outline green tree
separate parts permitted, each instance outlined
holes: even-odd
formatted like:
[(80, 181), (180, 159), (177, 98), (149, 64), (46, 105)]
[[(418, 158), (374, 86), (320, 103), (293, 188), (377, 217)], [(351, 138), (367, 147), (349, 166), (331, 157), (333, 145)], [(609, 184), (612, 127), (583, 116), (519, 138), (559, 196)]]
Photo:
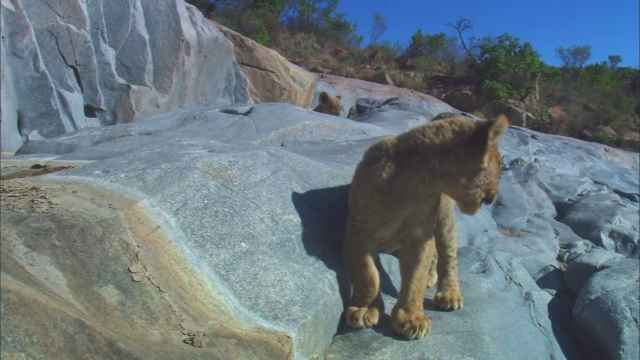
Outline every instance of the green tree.
[(294, 32), (303, 32), (313, 34), (321, 41), (333, 45), (353, 47), (359, 47), (363, 37), (357, 34), (357, 23), (352, 23), (347, 20), (344, 14), (337, 12), (339, 0), (288, 0), (281, 16), (283, 22)]
[(198, 8), (206, 17), (210, 17), (212, 13), (217, 9), (216, 4), (211, 0), (186, 0), (186, 2), (191, 4)]
[(622, 57), (619, 55), (609, 55), (608, 58), (608, 60), (610, 67), (615, 68), (617, 68), (618, 64), (622, 62)]
[(198, 3), (211, 3), (214, 10), (211, 13), (211, 17), (216, 21), (264, 45), (269, 45), (270, 41), (271, 35), (281, 30), (280, 16), (284, 11), (289, 0), (272, 0), (274, 1), (263, 0), (199, 0)]
[(535, 89), (535, 82), (543, 70), (543, 64), (540, 59), (540, 55), (535, 51), (529, 42), (520, 43), (520, 39), (506, 33), (495, 38), (491, 37), (485, 37), (479, 45), (479, 52), (478, 65), (475, 71), (483, 90), (487, 96), (500, 99), (523, 99), (532, 93)]
[(564, 66), (568, 68), (575, 68), (582, 69), (586, 62), (591, 58), (592, 54), (590, 45), (586, 45), (580, 46), (574, 45), (567, 48), (560, 47), (555, 50), (556, 54), (562, 61)]
[(424, 35), (420, 29), (412, 35), (410, 44), (405, 52), (405, 56), (416, 58), (422, 56), (435, 56), (443, 58), (447, 52), (448, 40), (445, 33), (430, 34)]

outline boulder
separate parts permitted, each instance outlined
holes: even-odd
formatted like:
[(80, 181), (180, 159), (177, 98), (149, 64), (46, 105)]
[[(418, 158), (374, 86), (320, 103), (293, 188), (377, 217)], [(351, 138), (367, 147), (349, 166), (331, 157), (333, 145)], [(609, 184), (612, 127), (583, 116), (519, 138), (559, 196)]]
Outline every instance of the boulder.
[(53, 3), (46, 7), (37, 0), (2, 1), (2, 125), (1, 129), (2, 152), (13, 152), (34, 132), (46, 138), (87, 127), (129, 122), (140, 117), (165, 112), (178, 107), (250, 101), (246, 78), (234, 58), (232, 46), (220, 31), (208, 23), (197, 9), (181, 0), (96, 1), (89, 2), (77, 0)]
[(521, 104), (512, 104), (507, 102), (494, 100), (488, 102), (483, 105), (482, 110), (486, 117), (492, 118), (500, 114), (505, 114), (511, 122), (512, 125), (526, 127), (536, 121), (532, 114), (522, 109)]
[(567, 113), (565, 108), (562, 106), (553, 106), (555, 107), (550, 107), (547, 112), (548, 116), (551, 121), (559, 121), (563, 120), (567, 117)]
[[(214, 358), (216, 353), (241, 358), (395, 359), (400, 358), (583, 358), (592, 345), (605, 354), (632, 353), (633, 319), (621, 315), (638, 307), (625, 296), (600, 307), (607, 288), (589, 269), (580, 276), (569, 275), (574, 268), (568, 257), (557, 260), (561, 249), (591, 243), (580, 230), (585, 224), (566, 221), (567, 214), (598, 212), (574, 199), (604, 195), (626, 199), (629, 213), (638, 210), (638, 155), (578, 140), (511, 127), (501, 143), (504, 170), (497, 202), (471, 217), (458, 213), (460, 280), (466, 307), (453, 312), (437, 312), (432, 303), (433, 289), (425, 295), (426, 311), (434, 323), (431, 335), (420, 341), (402, 342), (391, 332), (388, 315), (373, 329), (354, 331), (341, 325), (342, 308), (350, 293), (341, 253), (348, 187), (356, 164), (369, 145), (381, 138), (427, 122), (441, 112), (443, 102), (394, 98), (383, 101), (359, 99), (362, 117), (357, 122), (279, 103), (183, 109), (126, 124), (80, 130), (72, 134), (28, 142), (14, 158), (3, 160), (2, 220), (2, 354), (51, 354), (73, 358), (75, 351), (97, 356), (176, 358), (178, 352)], [(400, 279), (398, 260), (392, 253), (380, 255), (383, 297), (388, 309), (396, 302)], [(604, 215), (603, 219), (631, 238), (637, 237), (638, 226)], [(48, 166), (59, 171), (27, 179), (21, 177)], [(615, 333), (600, 329), (596, 319), (606, 319), (606, 326), (621, 330)], [(621, 254), (602, 249), (614, 259), (629, 259)], [(43, 232), (50, 234), (51, 242), (40, 241)]]
[(598, 125), (591, 129), (587, 129), (583, 130), (582, 135), (585, 140), (602, 142), (603, 141), (609, 142), (617, 139), (618, 136), (616, 132), (609, 126)]
[(590, 354), (589, 358), (598, 359), (637, 359), (640, 355), (638, 340), (640, 336), (638, 321), (639, 300), (638, 295), (638, 283), (640, 279), (639, 268), (640, 264), (637, 259), (630, 259), (605, 250), (599, 247), (568, 250), (564, 256), (568, 257), (565, 279), (578, 296), (572, 312), (572, 327), (576, 335), (586, 346), (586, 353)]
[(213, 23), (226, 35), (233, 44), (236, 58), (249, 81), (249, 89), (254, 102), (282, 102), (304, 107), (309, 106), (313, 94), (314, 84), (314, 78), (312, 74), (300, 67), (289, 62), (278, 53), (244, 36), (217, 23)]
[[(359, 111), (356, 104), (359, 99), (363, 99), (363, 101), (374, 101), (379, 104), (389, 99), (398, 97), (413, 103), (417, 107), (429, 112), (432, 117), (443, 112), (457, 111), (447, 104), (429, 95), (412, 90), (389, 85), (380, 84), (358, 79), (348, 78), (326, 74), (316, 74), (316, 84), (314, 98), (311, 104), (311, 108), (317, 107), (319, 95), (323, 90), (333, 94), (341, 96), (342, 112), (341, 116), (346, 117), (352, 115), (355, 117), (359, 116)], [(416, 118), (423, 115), (413, 112), (408, 114), (408, 118)]]
[[(228, 306), (224, 297), (197, 268), (173, 239), (165, 234), (149, 216), (147, 204), (97, 186), (70, 181), (47, 182), (19, 179), (2, 181), (1, 233), (2, 237), (2, 356), (34, 358), (44, 357), (65, 359), (78, 358), (209, 358), (214, 359), (233, 358), (252, 359), (269, 358), (292, 359), (293, 343), (286, 333), (250, 324)], [(87, 165), (87, 162), (53, 162), (48, 167), (66, 168)]]
[[(350, 292), (342, 251), (349, 184), (364, 151), (376, 141), (428, 122), (447, 111), (478, 119), (428, 95), (387, 85), (329, 75), (317, 76), (313, 97), (324, 91), (342, 96), (342, 106), (358, 121), (330, 116), (285, 103), (251, 103), (247, 82), (226, 38), (183, 1), (68, 1), (62, 2), (2, 1), (2, 142), (20, 147), (16, 155), (0, 162), (0, 291), (2, 295), (0, 338), (3, 358), (51, 358), (376, 359), (527, 359), (638, 358), (638, 227), (640, 158), (637, 153), (512, 126), (499, 144), (504, 166), (497, 201), (470, 217), (457, 212), (460, 284), (466, 307), (452, 312), (437, 311), (433, 304), (434, 288), (424, 296), (426, 312), (432, 319), (432, 334), (419, 341), (402, 341), (391, 332), (388, 310), (377, 327), (365, 330), (346, 329), (340, 318)], [(389, 310), (397, 300), (401, 275), (396, 254), (379, 255), (383, 300)]]
[(385, 72), (376, 72), (374, 75), (370, 76), (368, 80), (379, 84), (388, 85), (394, 86), (394, 83), (389, 74)]
[(486, 101), (483, 96), (479, 95), (474, 92), (470, 90), (454, 90), (456, 91), (449, 92), (444, 95), (443, 101), (460, 110), (471, 113), (481, 108)]

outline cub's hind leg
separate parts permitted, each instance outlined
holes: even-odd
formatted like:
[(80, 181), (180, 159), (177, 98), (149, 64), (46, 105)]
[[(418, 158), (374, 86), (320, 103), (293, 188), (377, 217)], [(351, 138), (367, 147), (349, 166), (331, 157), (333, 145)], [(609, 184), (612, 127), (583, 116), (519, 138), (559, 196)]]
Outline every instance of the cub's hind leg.
[(463, 298), (459, 290), (458, 275), (457, 250), (457, 231), (453, 200), (446, 195), (442, 195), (436, 219), (435, 235), (437, 255), (438, 290), (434, 298), (434, 302), (439, 307), (446, 310), (454, 310), (463, 307)]
[(355, 328), (363, 328), (375, 326), (379, 321), (380, 316), (384, 311), (384, 304), (380, 292), (380, 285), (379, 274), (375, 265), (374, 258), (377, 254), (376, 248), (371, 244), (367, 242), (370, 238), (367, 233), (360, 231), (354, 224), (347, 224), (346, 249), (349, 264), (348, 264), (352, 287), (352, 295), (348, 306), (345, 310), (345, 319), (348, 325)]
[(428, 317), (424, 313), (424, 296), (429, 280), (429, 272), (431, 264), (434, 258), (435, 246), (433, 238), (429, 239), (412, 239), (401, 244), (399, 253), (402, 282), (398, 301), (391, 314), (393, 330), (409, 339), (417, 339), (421, 338), (429, 333), (431, 328), (431, 323)]

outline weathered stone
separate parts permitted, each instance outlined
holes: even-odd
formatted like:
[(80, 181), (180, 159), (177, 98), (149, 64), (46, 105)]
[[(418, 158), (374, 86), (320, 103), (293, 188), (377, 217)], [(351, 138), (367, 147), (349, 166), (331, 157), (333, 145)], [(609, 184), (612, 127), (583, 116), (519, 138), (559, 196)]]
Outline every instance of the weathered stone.
[(282, 102), (304, 107), (309, 106), (314, 90), (314, 78), (312, 74), (298, 66), (291, 63), (275, 51), (265, 47), (252, 40), (216, 23), (212, 23), (225, 34), (234, 45), (235, 56), (249, 80), (249, 88), (253, 99), (257, 102)]
[(284, 332), (246, 323), (243, 314), (235, 312), (226, 302), (224, 293), (220, 293), (193, 265), (174, 241), (165, 234), (166, 225), (151, 221), (147, 204), (98, 187), (66, 181), (58, 182), (19, 179), (2, 181), (2, 246), (1, 257), (2, 301), (1, 342), (3, 357), (100, 358), (210, 358), (214, 359), (241, 358), (253, 359), (270, 358), (292, 359), (292, 341)]
[(500, 114), (506, 114), (512, 125), (526, 127), (534, 121), (535, 119), (532, 114), (522, 109), (522, 107), (506, 102), (493, 100), (488, 102), (483, 105), (482, 109), (486, 117), (492, 118)]
[(376, 72), (374, 75), (370, 76), (368, 80), (379, 84), (395, 86), (395, 85), (388, 73), (384, 72)]
[(594, 141), (611, 141), (617, 139), (618, 135), (611, 127), (599, 125), (592, 129), (587, 129), (583, 130), (582, 134), (585, 140)]
[[(357, 79), (349, 79), (337, 76), (325, 74), (318, 74), (316, 77), (316, 87), (314, 97), (311, 104), (311, 108), (317, 107), (319, 94), (324, 91), (341, 96), (342, 112), (342, 116), (350, 116), (350, 114), (357, 114), (356, 103), (359, 99), (369, 99), (382, 102), (395, 97), (403, 98), (404, 100), (416, 103), (417, 107), (421, 107), (429, 113), (431, 117), (435, 116), (441, 112), (456, 111), (451, 106), (429, 95), (412, 90), (389, 85), (385, 85)], [(420, 114), (415, 113), (409, 116), (414, 118), (420, 116)]]
[(475, 93), (469, 90), (462, 90), (450, 92), (444, 95), (443, 101), (455, 108), (465, 112), (473, 112), (479, 109), (483, 106), (486, 101), (482, 96)]
[[(573, 309), (573, 328), (578, 338), (582, 340), (585, 345), (586, 353), (590, 354), (590, 358), (625, 359), (635, 359), (640, 356), (639, 343), (640, 333), (638, 324), (640, 309), (638, 294), (640, 277), (640, 263), (637, 259), (613, 258), (607, 260), (591, 257), (599, 263), (592, 274), (584, 284), (580, 291)], [(584, 267), (585, 262), (579, 257), (569, 264), (569, 272), (572, 268), (576, 262)]]
[[(638, 314), (637, 288), (639, 156), (602, 145), (511, 127), (500, 144), (504, 169), (496, 203), (482, 208), (474, 217), (457, 214), (461, 289), (466, 307), (454, 312), (435, 312), (432, 288), (425, 297), (426, 311), (433, 321), (433, 332), (422, 341), (402, 342), (390, 331), (388, 311), (375, 329), (356, 331), (341, 326), (341, 313), (350, 291), (341, 254), (349, 181), (365, 150), (375, 141), (430, 121), (446, 111), (473, 118), (430, 96), (395, 87), (325, 75), (318, 77), (314, 97), (324, 90), (342, 96), (342, 106), (359, 121), (319, 114), (300, 107), (278, 103), (248, 104), (248, 89), (228, 41), (182, 1), (53, 1), (14, 0), (2, 2), (2, 78), (2, 139), (29, 140), (14, 158), (3, 158), (0, 168), (2, 178), (1, 329), (2, 357), (108, 358), (375, 359), (495, 359), (584, 358), (588, 355), (615, 358), (637, 358)], [(380, 255), (383, 297), (388, 310), (395, 304), (400, 280), (398, 261), (394, 253)], [(137, 115), (209, 102), (224, 104), (177, 109), (130, 123), (103, 127), (108, 110)], [(28, 91), (45, 104), (24, 110), (44, 116), (22, 123), (21, 106), (29, 104)], [(160, 29), (171, 31), (163, 42)]]
[(251, 101), (246, 80), (234, 58), (231, 45), (221, 32), (206, 22), (201, 13), (181, 0), (92, 1), (66, 0), (62, 2), (49, 2), (45, 7), (41, 1), (28, 0), (2, 1), (2, 152), (14, 152), (26, 139), (27, 135), (35, 131), (46, 138), (87, 127), (128, 122), (136, 118), (188, 106)]
[(558, 121), (563, 120), (567, 117), (567, 113), (565, 108), (561, 106), (556, 106), (549, 108), (548, 111), (547, 110), (549, 118), (552, 121)]
[[(260, 329), (266, 340), (250, 340), (256, 347), (239, 350), (239, 356), (260, 357), (254, 354), (290, 354), (296, 358), (322, 357), (329, 345), (328, 359), (442, 358), (581, 358), (583, 345), (572, 338), (571, 314), (574, 300), (592, 276), (589, 269), (577, 278), (568, 258), (563, 260), (569, 267), (564, 284), (557, 258), (561, 246), (589, 243), (575, 234), (583, 225), (563, 224), (567, 214), (596, 211), (572, 201), (581, 194), (587, 200), (608, 192), (625, 201), (637, 197), (638, 156), (595, 144), (512, 127), (500, 143), (505, 165), (497, 203), (472, 217), (458, 214), (460, 278), (466, 308), (453, 312), (436, 312), (430, 304), (433, 291), (426, 294), (427, 312), (433, 322), (433, 333), (424, 340), (413, 342), (399, 341), (390, 331), (387, 315), (374, 330), (354, 331), (339, 327), (343, 303), (350, 293), (340, 257), (349, 180), (364, 150), (377, 139), (429, 121), (439, 113), (441, 101), (396, 99), (360, 101), (362, 116), (358, 122), (325, 115), (289, 105), (271, 103), (218, 108), (184, 109), (127, 124), (85, 130), (69, 135), (27, 143), (20, 153), (62, 153), (57, 161), (94, 161), (41, 178), (43, 185), (65, 180), (69, 185), (92, 184), (105, 192), (132, 198), (144, 211), (167, 238), (184, 260), (179, 275), (201, 277), (211, 288), (196, 286), (199, 291), (209, 291), (235, 322), (227, 328), (233, 334), (243, 334), (244, 328)], [(173, 300), (174, 292), (160, 276), (129, 261), (121, 264), (104, 255), (92, 257), (96, 270), (117, 264), (130, 283), (117, 288), (121, 294), (147, 283), (148, 272)], [(382, 255), (383, 293), (388, 309), (394, 305), (400, 280), (397, 259), (392, 255)], [(202, 344), (206, 350), (213, 339), (234, 339), (233, 335), (221, 335), (204, 322), (174, 339), (176, 347)], [(34, 237), (21, 228), (9, 233), (21, 221), (3, 216), (3, 247), (7, 236)], [(99, 354), (138, 354), (129, 342), (120, 341), (118, 346), (93, 347)], [(607, 322), (626, 329), (633, 324), (616, 314), (617, 305), (602, 312)], [(620, 338), (589, 329), (598, 339), (599, 349), (609, 349)], [(51, 216), (51, 203), (44, 200), (27, 206), (43, 210), (42, 216)], [(15, 342), (22, 332), (18, 327), (7, 327), (2, 336)], [(28, 321), (29, 314), (12, 309), (13, 323)], [(629, 222), (615, 224), (633, 236), (639, 231)], [(19, 255), (3, 249), (3, 268)], [(137, 328), (111, 309), (119, 326)], [(179, 266), (162, 259), (152, 268), (167, 269)], [(56, 266), (66, 279), (73, 279), (77, 271)], [(106, 329), (112, 324), (97, 316), (91, 323)], [(110, 333), (97, 331), (95, 341), (111, 341)], [(54, 318), (64, 325), (70, 320), (46, 313), (42, 318)], [(69, 205), (50, 196), (60, 212)], [(17, 160), (3, 161), (3, 167), (30, 158), (23, 155)], [(35, 244), (29, 249), (38, 254), (49, 254)], [(199, 312), (193, 318), (218, 319)], [(637, 209), (637, 202), (628, 201), (629, 210)], [(137, 299), (123, 295), (123, 304)], [(163, 322), (148, 322), (152, 330)], [(104, 283), (96, 274), (91, 282)], [(72, 344), (61, 337), (59, 343)]]

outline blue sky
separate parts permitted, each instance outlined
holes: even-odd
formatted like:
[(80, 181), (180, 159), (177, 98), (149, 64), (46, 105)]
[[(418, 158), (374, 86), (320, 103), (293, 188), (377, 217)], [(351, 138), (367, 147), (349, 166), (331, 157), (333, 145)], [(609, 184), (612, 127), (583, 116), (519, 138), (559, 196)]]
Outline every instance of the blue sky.
[(427, 1), (423, 0), (339, 0), (338, 13), (344, 13), (349, 21), (357, 22), (359, 34), (364, 36), (363, 47), (368, 44), (374, 11), (378, 11), (384, 15), (388, 23), (388, 30), (382, 35), (381, 40), (400, 41), (403, 45), (407, 45), (412, 35), (420, 28), (426, 34), (443, 32), (455, 36), (454, 30), (445, 25), (461, 16), (472, 20), (474, 26), (473, 33), (476, 37), (495, 36), (507, 32), (524, 42), (529, 41), (545, 63), (556, 66), (562, 65), (554, 50), (559, 47), (568, 47), (574, 45), (590, 45), (593, 55), (589, 63), (606, 61), (608, 55), (621, 55), (623, 60), (620, 65), (638, 68), (640, 64), (639, 57), (639, 21), (640, 13), (638, 0), (612, 0), (608, 1), (580, 0), (554, 1), (544, 0), (526, 1), (487, 0), (483, 1), (471, 0)]

